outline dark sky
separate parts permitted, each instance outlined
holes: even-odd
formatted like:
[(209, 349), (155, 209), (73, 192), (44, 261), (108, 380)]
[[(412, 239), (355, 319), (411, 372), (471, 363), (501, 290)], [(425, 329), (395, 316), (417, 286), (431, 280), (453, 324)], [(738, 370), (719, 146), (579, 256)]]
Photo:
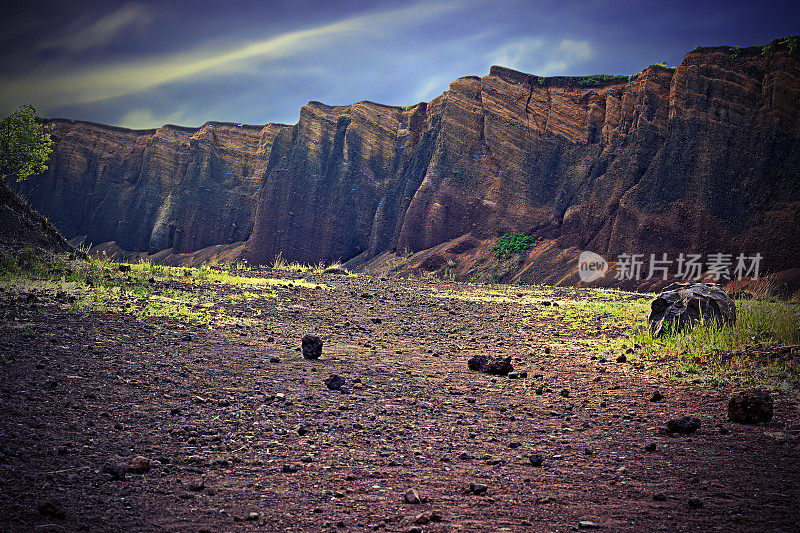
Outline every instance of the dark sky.
[(486, 75), (493, 63), (540, 75), (631, 74), (662, 60), (676, 66), (695, 45), (758, 45), (786, 35), (800, 33), (800, 2), (604, 1), (447, 0), (440, 2), (387, 1), (338, 3), (329, 0), (261, 1), (62, 2), (27, 1), (12, 9), (4, 7), (0, 35), (0, 113), (5, 116), (24, 103), (34, 104), (42, 116), (73, 118), (146, 129), (168, 123), (196, 126), (211, 120), (241, 123), (296, 122), (302, 105), (312, 99), (339, 105), (365, 100), (406, 106), (438, 96), (460, 75)]

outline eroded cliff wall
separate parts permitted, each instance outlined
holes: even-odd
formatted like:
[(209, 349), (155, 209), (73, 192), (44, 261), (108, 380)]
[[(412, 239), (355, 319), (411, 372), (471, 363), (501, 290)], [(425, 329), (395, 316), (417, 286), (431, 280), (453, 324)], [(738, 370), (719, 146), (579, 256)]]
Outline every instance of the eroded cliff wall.
[(93, 243), (114, 240), (124, 249), (187, 253), (215, 244), (246, 241), (245, 254), (251, 261), (265, 263), (281, 252), (286, 259), (310, 262), (368, 258), (384, 251), (421, 251), (469, 234), (480, 241), (508, 231), (524, 231), (611, 256), (623, 252), (762, 252), (771, 271), (799, 266), (800, 241), (800, 60), (784, 46), (775, 45), (769, 59), (756, 46), (733, 54), (727, 46), (691, 51), (676, 70), (653, 65), (636, 76), (603, 78), (542, 78), (495, 66), (485, 77), (464, 77), (453, 82), (447, 92), (432, 101), (401, 109), (368, 102), (336, 107), (313, 102), (303, 107), (298, 124), (257, 127), (210, 123), (197, 130), (168, 126), (152, 131), (133, 131), (79, 122), (54, 121), (56, 146), (48, 172), (24, 185), (22, 193), (67, 236), (86, 235)]

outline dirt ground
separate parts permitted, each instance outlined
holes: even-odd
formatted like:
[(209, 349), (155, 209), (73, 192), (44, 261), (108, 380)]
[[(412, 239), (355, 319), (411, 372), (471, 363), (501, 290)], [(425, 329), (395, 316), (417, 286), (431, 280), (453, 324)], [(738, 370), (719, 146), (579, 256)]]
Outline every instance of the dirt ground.
[[(223, 326), (210, 329), (165, 319), (141, 321), (123, 313), (74, 314), (62, 303), (0, 295), (0, 531), (237, 531), (566, 531), (595, 527), (611, 531), (796, 531), (800, 529), (800, 453), (797, 406), (790, 392), (775, 392), (776, 414), (768, 425), (742, 426), (725, 420), (730, 389), (654, 376), (630, 364), (601, 360), (585, 343), (596, 331), (568, 332), (557, 319), (536, 316), (545, 304), (525, 297), (530, 288), (500, 287), (509, 297), (485, 301), (456, 297), (475, 289), (464, 285), (362, 277), (316, 276), (331, 289), (277, 287), (278, 297), (237, 301), (228, 310), (236, 316), (258, 316), (250, 327)], [(466, 361), (475, 354), (511, 355), (517, 378), (470, 372)], [(702, 420), (700, 431), (684, 437), (664, 434), (667, 419), (692, 415)], [(325, 342), (321, 360), (305, 360), (300, 353), (301, 336), (317, 333)], [(345, 392), (329, 390), (323, 382), (334, 373), (346, 379)], [(123, 472), (138, 455), (149, 460), (147, 473)], [(413, 487), (423, 502), (406, 503), (404, 494)], [(554, 303), (571, 289), (552, 289)], [(485, 484), (485, 492), (473, 494), (469, 484)], [(656, 389), (664, 398), (650, 402)], [(541, 455), (540, 467), (529, 459)]]

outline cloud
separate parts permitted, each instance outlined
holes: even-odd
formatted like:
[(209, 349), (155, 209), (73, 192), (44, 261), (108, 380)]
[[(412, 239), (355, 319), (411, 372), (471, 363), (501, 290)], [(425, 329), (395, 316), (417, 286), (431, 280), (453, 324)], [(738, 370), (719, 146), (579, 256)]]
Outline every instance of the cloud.
[(500, 65), (507, 66), (523, 64), (538, 50), (541, 50), (544, 43), (543, 39), (539, 38), (526, 37), (519, 40), (508, 43), (495, 50), (492, 56), (492, 63)]
[(39, 48), (46, 49), (61, 49), (71, 52), (77, 52), (105, 45), (119, 35), (122, 31), (130, 26), (137, 26), (142, 27), (148, 24), (152, 19), (152, 14), (146, 6), (138, 3), (128, 3), (111, 13), (93, 22), (89, 21), (87, 17), (83, 17), (66, 28), (63, 35), (56, 39), (42, 43)]
[[(165, 84), (203, 74), (214, 73), (230, 74), (247, 70), (253, 61), (266, 61), (290, 58), (302, 52), (319, 49), (347, 39), (361, 41), (371, 38), (383, 38), (390, 33), (400, 33), (465, 6), (466, 0), (452, 0), (433, 4), (422, 2), (404, 8), (370, 13), (311, 28), (287, 32), (261, 40), (241, 44), (226, 49), (210, 48), (200, 49), (153, 58), (97, 65), (77, 66), (73, 64), (49, 64), (27, 75), (0, 81), (0, 101), (6, 103), (21, 99), (42, 106), (58, 106), (90, 103), (133, 94)], [(65, 46), (83, 46), (87, 43), (100, 43), (133, 21), (138, 4), (129, 4), (113, 14), (59, 41)]]
[(490, 53), (488, 57), (492, 63), (543, 76), (564, 75), (573, 67), (590, 59), (594, 56), (594, 51), (590, 42), (586, 40), (579, 40), (563, 39), (559, 41), (538, 37), (526, 36), (513, 41), (507, 42)]
[(594, 54), (591, 44), (587, 41), (562, 40), (558, 47), (558, 52), (564, 56), (567, 60), (584, 61), (592, 58)]
[(169, 114), (157, 115), (148, 109), (133, 109), (122, 115), (116, 123), (121, 126), (133, 129), (151, 129), (160, 127), (165, 124), (175, 124), (186, 120), (184, 111), (176, 111)]

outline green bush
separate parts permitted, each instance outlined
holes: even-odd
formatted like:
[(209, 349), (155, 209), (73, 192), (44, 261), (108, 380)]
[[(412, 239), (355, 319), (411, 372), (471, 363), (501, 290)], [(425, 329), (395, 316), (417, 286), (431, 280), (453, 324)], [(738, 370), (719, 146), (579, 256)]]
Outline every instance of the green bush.
[(496, 258), (500, 258), (519, 253), (526, 253), (540, 242), (537, 238), (520, 232), (505, 233), (499, 238), (497, 243), (493, 248)]

